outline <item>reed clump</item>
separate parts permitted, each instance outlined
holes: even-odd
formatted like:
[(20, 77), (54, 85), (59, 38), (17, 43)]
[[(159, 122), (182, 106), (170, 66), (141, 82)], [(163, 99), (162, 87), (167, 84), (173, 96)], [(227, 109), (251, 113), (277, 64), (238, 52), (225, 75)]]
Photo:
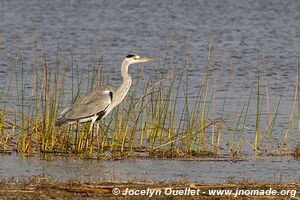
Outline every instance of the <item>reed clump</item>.
[(300, 157), (300, 145), (297, 145), (294, 149), (291, 154), (292, 156), (299, 159)]
[[(91, 89), (107, 81), (103, 72), (103, 55), (100, 54), (87, 62), (87, 70), (81, 70), (76, 65), (72, 54), (69, 59), (63, 56), (58, 51), (55, 63), (49, 65), (46, 53), (35, 50), (33, 76), (26, 75), (25, 71), (27, 67), (22, 57), (18, 55), (12, 63), (12, 71), (8, 76), (1, 87), (0, 100), (1, 104), (0, 117), (0, 151), (5, 153), (14, 151), (26, 155), (55, 153), (89, 158), (108, 159), (124, 159), (132, 156), (168, 158), (198, 156), (221, 156), (225, 154), (234, 157), (241, 154), (249, 148), (259, 155), (269, 152), (278, 147), (284, 153), (290, 132), (293, 128), (297, 100), (299, 103), (299, 76), (296, 77), (294, 101), (285, 127), (278, 133), (274, 128), (278, 117), (282, 93), (279, 86), (277, 94), (272, 100), (270, 96), (268, 82), (265, 75), (258, 70), (256, 82), (248, 92), (245, 100), (236, 105), (235, 115), (226, 116), (226, 109), (229, 103), (228, 97), (230, 90), (231, 71), (229, 66), (227, 81), (222, 92), (223, 96), (222, 101), (217, 100), (219, 73), (220, 67), (212, 66), (211, 53), (211, 47), (208, 53), (208, 60), (196, 91), (191, 95), (189, 87), (189, 59), (188, 55), (184, 66), (175, 66), (170, 52), (172, 48), (168, 48), (166, 55), (156, 67), (158, 72), (162, 69), (169, 69), (169, 74), (157, 73), (157, 77), (149, 79), (143, 70), (139, 70), (138, 77), (126, 98), (112, 113), (98, 123), (92, 134), (88, 134), (89, 123), (70, 125), (59, 127), (54, 126), (55, 121), (62, 108)], [(248, 125), (255, 120), (255, 130), (251, 129)], [(257, 105), (251, 111), (252, 104)], [(212, 74), (211, 68), (217, 69)], [(280, 145), (274, 145), (279, 140)], [(219, 106), (219, 113), (215, 110)]]

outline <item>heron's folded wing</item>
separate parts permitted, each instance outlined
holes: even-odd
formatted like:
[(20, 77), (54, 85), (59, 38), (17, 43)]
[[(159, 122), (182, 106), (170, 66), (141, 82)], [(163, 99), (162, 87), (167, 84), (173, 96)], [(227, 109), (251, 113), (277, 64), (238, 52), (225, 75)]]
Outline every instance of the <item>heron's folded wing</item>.
[(66, 119), (73, 120), (85, 118), (92, 116), (98, 113), (105, 112), (107, 108), (111, 105), (112, 97), (112, 92), (110, 88), (103, 86), (94, 89), (89, 92), (84, 96), (83, 96), (76, 100), (69, 110), (65, 115)]

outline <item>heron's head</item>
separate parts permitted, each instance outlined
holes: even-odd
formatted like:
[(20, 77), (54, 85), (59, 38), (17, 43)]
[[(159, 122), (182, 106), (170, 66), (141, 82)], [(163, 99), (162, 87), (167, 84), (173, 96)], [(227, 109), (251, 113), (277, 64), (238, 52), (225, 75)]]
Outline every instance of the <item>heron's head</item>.
[(125, 59), (126, 59), (129, 64), (132, 64), (146, 62), (156, 60), (158, 60), (153, 58), (142, 57), (138, 55), (134, 54), (130, 54), (128, 55), (127, 55)]

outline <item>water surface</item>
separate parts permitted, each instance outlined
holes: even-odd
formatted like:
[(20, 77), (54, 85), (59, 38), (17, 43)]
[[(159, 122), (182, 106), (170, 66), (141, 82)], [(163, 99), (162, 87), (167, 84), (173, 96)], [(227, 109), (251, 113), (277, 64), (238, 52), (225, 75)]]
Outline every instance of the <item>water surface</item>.
[(248, 181), (253, 182), (279, 182), (284, 183), (289, 182), (295, 182), (299, 183), (300, 177), (299, 171), (300, 169), (299, 160), (297, 161), (290, 157), (267, 157), (257, 160), (249, 159), (245, 161), (218, 160), (210, 159), (186, 161), (182, 160), (146, 160), (142, 159), (132, 160), (109, 161), (99, 160), (80, 160), (76, 159), (60, 158), (51, 161), (43, 160), (37, 157), (22, 158), (13, 154), (6, 156), (1, 154), (0, 161), (0, 179), (5, 178), (14, 178), (18, 180), (26, 179), (35, 176), (40, 176), (49, 178), (53, 178), (61, 180), (80, 180), (87, 181), (91, 180), (114, 181), (140, 181), (161, 182), (184, 181), (202, 183), (217, 183), (240, 182)]

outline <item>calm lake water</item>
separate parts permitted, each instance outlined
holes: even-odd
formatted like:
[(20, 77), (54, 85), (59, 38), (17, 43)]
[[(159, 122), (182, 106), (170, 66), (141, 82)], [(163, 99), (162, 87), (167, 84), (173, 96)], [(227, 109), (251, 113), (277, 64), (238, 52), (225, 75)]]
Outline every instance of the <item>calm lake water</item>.
[[(188, 72), (190, 101), (193, 102), (193, 96), (199, 87), (207, 59), (208, 43), (212, 43), (212, 62), (210, 66), (211, 78), (215, 75), (216, 68), (220, 68), (219, 78), (217, 82), (216, 112), (210, 118), (217, 118), (223, 103), (225, 83), (228, 77), (228, 69), (231, 65), (231, 78), (225, 110), (225, 116), (232, 116), (243, 103), (247, 102), (251, 87), (255, 89), (256, 80), (255, 76), (258, 62), (269, 82), (271, 101), (275, 103), (278, 98), (278, 83), (283, 94), (274, 134), (275, 139), (286, 124), (291, 111), (295, 86), (295, 76), (297, 68), (297, 59), (300, 53), (300, 2), (296, 0), (278, 1), (280, 0), (252, 1), (226, 0), (222, 1), (183, 1), (179, 0), (171, 1), (101, 1), (95, 0), (87, 1), (59, 0), (49, 1), (29, 0), (21, 3), (17, 1), (0, 1), (0, 85), (13, 71), (12, 66), (17, 55), (24, 57), (24, 75), (28, 80), (32, 80), (34, 57), (34, 36), (38, 42), (38, 49), (46, 51), (48, 65), (54, 70), (58, 50), (65, 61), (66, 68), (70, 69), (71, 55), (80, 72), (86, 72), (89, 57), (98, 57), (103, 54), (103, 71), (109, 78), (110, 85), (120, 84), (119, 65), (125, 55), (131, 53), (160, 58), (160, 69), (156, 69), (157, 63), (146, 63), (144, 70), (149, 80), (155, 78), (158, 70), (164, 74), (170, 73), (174, 64), (180, 69), (185, 66), (187, 54), (189, 58)], [(222, 182), (232, 177), (237, 178), (241, 176), (247, 179), (251, 176), (251, 180), (276, 180), (282, 176), (289, 181), (300, 181), (299, 177), (294, 176), (299, 168), (299, 162), (289, 158), (264, 159), (259, 161), (252, 161), (233, 163), (229, 162), (181, 161), (167, 161), (147, 160), (110, 162), (104, 161), (77, 161), (61, 159), (55, 162), (41, 161), (37, 158), (21, 159), (14, 156), (5, 156), (0, 159), (0, 177), (23, 177), (43, 174), (58, 177), (71, 178), (88, 177), (108, 179), (115, 174), (117, 178), (142, 179), (144, 175), (150, 179), (182, 179), (186, 178), (202, 182)], [(299, 142), (299, 134), (295, 128), (290, 129), (288, 145), (292, 147)], [(172, 37), (172, 51), (173, 63), (162, 64)], [(251, 129), (246, 136), (252, 142), (255, 123), (255, 117), (250, 117), (247, 126)], [(138, 76), (138, 67), (133, 67), (130, 71), (134, 79)], [(21, 66), (17, 66), (17, 84), (20, 83)], [(249, 113), (256, 113), (256, 104), (252, 102)], [(14, 107), (16, 101), (11, 98), (8, 107)], [(30, 96), (30, 90), (27, 90), (26, 98)], [(58, 169), (62, 169), (62, 173), (56, 174)], [(66, 77), (71, 77), (69, 69)], [(170, 166), (175, 168), (167, 171)], [(246, 145), (246, 150), (252, 148)]]
[(63, 180), (79, 180), (88, 181), (92, 180), (113, 181), (139, 181), (162, 182), (183, 181), (203, 183), (221, 183), (250, 181), (267, 182), (279, 182), (283, 183), (292, 182), (299, 182), (300, 178), (299, 172), (300, 168), (299, 161), (289, 157), (266, 157), (255, 160), (250, 159), (246, 161), (210, 160), (211, 159), (185, 161), (177, 160), (128, 160), (114, 161), (92, 160), (77, 160), (62, 158), (58, 158), (52, 161), (42, 160), (36, 157), (22, 158), (15, 155), (0, 155), (0, 179), (4, 178), (7, 179), (14, 177), (18, 180), (26, 179), (35, 176), (39, 176)]

